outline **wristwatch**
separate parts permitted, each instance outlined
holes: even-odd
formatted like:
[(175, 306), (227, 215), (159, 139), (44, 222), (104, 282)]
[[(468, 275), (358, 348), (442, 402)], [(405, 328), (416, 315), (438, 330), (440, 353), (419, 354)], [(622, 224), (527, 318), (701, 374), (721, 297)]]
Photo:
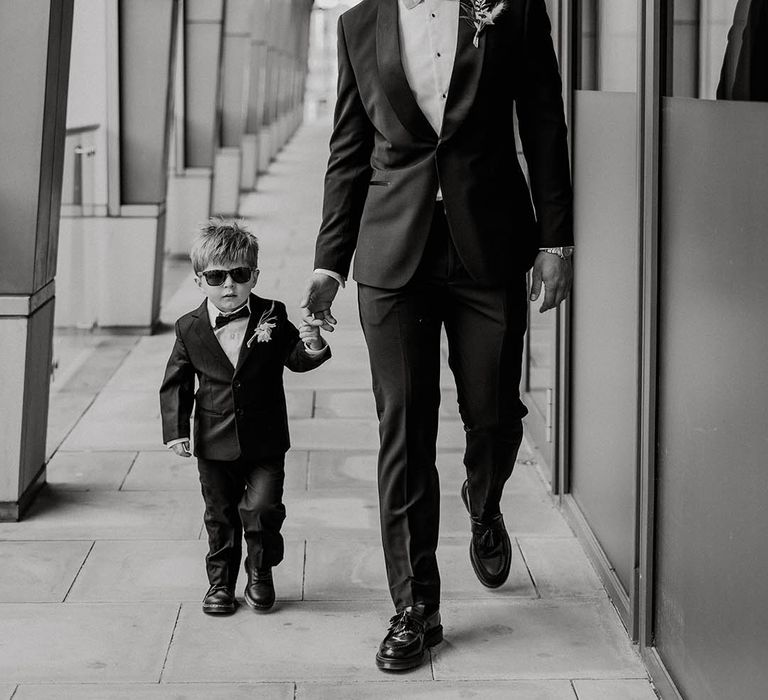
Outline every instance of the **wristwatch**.
[(568, 259), (573, 255), (574, 251), (574, 246), (562, 246), (558, 247), (539, 248), (540, 252), (544, 252), (556, 255), (562, 259)]

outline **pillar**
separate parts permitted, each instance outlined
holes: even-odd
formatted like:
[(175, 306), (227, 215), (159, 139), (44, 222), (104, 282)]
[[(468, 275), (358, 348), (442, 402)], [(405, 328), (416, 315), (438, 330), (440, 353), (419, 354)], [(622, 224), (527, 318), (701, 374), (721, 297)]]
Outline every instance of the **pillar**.
[(224, 37), (222, 59), (221, 146), (217, 152), (214, 167), (213, 214), (236, 216), (239, 210), (240, 188), (242, 165), (242, 141), (245, 130), (247, 108), (250, 64), (252, 0), (227, 0), (225, 8)]
[(14, 106), (4, 110), (0, 124), (0, 329), (0, 385), (2, 389), (2, 409), (0, 413), (0, 520), (18, 520), (45, 479), (45, 454), (52, 348), (55, 274), (63, 157), (73, 0), (25, 0), (22, 12), (16, 0), (0, 0), (0, 104)]
[(183, 78), (183, 89), (176, 91), (182, 95), (176, 110), (179, 114), (177, 121), (183, 129), (183, 138), (178, 139), (180, 152), (169, 179), (168, 208), (168, 227), (169, 239), (166, 248), (171, 255), (188, 256), (193, 237), (211, 213), (214, 163), (218, 148), (220, 127), (218, 109), (224, 24), (224, 0), (186, 0), (184, 4), (183, 23), (183, 64), (177, 74)]
[(262, 124), (266, 94), (267, 46), (268, 29), (267, 24), (267, 0), (254, 0), (251, 15), (251, 41), (248, 98), (245, 131), (242, 143), (242, 159), (241, 190), (252, 190), (256, 188), (260, 154)]

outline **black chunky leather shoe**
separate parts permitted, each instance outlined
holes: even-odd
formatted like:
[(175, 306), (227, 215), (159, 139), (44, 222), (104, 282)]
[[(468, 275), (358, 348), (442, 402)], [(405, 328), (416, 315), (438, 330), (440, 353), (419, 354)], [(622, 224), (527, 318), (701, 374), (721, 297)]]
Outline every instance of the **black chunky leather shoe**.
[(376, 664), (380, 669), (390, 671), (403, 671), (418, 667), (425, 660), (427, 649), (441, 642), (443, 638), (443, 630), (440, 619), (439, 609), (429, 612), (424, 605), (415, 605), (405, 609), (391, 618), (389, 630), (379, 647), (376, 657)]
[(511, 563), (511, 543), (501, 513), (496, 515), (489, 519), (482, 521), (472, 516), (469, 503), (468, 482), (462, 484), (461, 495), (464, 504), (470, 514), (472, 531), (472, 539), (470, 545), (470, 560), (474, 571), (481, 584), (488, 588), (498, 588), (506, 581), (509, 575)]
[(213, 584), (209, 589), (204, 598), (202, 605), (202, 611), (207, 614), (212, 615), (228, 615), (234, 613), (236, 608), (236, 604), (233, 591), (227, 586)]
[(246, 560), (245, 569), (248, 577), (244, 592), (244, 599), (247, 605), (256, 612), (267, 612), (273, 607), (275, 600), (275, 592), (271, 567), (258, 568), (254, 567), (250, 567)]

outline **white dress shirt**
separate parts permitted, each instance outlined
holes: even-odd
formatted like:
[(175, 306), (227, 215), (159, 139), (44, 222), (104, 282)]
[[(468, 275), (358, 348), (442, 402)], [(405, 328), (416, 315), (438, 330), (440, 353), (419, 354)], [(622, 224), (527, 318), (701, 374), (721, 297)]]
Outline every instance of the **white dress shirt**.
[(456, 53), (460, 3), (456, 0), (399, 0), (398, 24), (400, 36), (401, 60), (408, 83), (419, 107), (437, 134), (441, 132), (445, 106)]

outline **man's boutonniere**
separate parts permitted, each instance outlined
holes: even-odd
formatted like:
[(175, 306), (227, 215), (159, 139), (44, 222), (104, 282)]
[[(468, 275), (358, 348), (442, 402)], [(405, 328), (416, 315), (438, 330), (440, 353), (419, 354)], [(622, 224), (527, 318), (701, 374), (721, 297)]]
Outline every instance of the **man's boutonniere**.
[(477, 48), (479, 45), (479, 38), (481, 33), (487, 26), (494, 25), (494, 21), (506, 8), (506, 0), (498, 0), (496, 3), (491, 0), (460, 0), (460, 7), (461, 11), (460, 18), (469, 22), (475, 29), (475, 34), (473, 40), (473, 45)]
[(247, 341), (246, 345), (249, 349), (254, 341), (261, 343), (271, 341), (272, 329), (276, 328), (277, 317), (272, 314), (274, 310), (274, 301), (269, 309), (262, 314), (251, 338)]

